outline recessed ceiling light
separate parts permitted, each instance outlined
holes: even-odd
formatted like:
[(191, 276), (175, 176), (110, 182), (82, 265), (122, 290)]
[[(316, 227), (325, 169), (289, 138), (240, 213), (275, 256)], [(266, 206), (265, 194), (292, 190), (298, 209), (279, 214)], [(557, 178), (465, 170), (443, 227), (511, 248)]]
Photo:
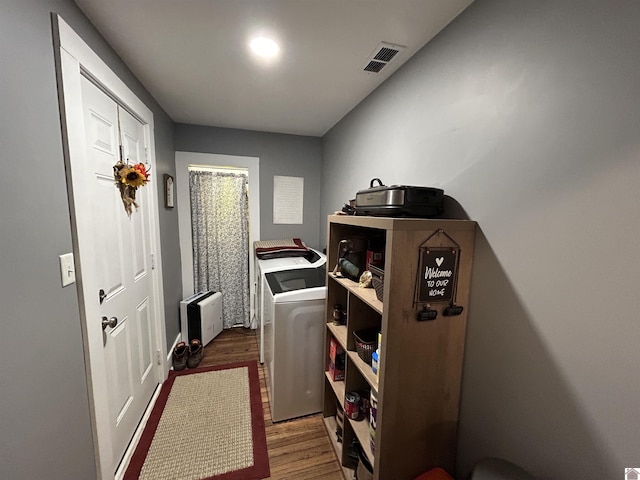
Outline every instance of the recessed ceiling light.
[(272, 58), (278, 55), (280, 49), (277, 43), (271, 39), (264, 37), (257, 37), (250, 41), (250, 47), (253, 52), (257, 55), (261, 57), (268, 58)]

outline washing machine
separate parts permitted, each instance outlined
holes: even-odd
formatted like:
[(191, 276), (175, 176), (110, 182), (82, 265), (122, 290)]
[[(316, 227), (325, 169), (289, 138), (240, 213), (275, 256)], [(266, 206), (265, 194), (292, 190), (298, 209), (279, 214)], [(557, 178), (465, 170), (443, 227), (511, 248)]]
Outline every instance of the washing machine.
[(325, 264), (319, 267), (295, 268), (264, 272), (264, 302), (262, 316), (264, 331), (264, 360), (267, 388), (270, 405), (272, 421), (277, 422), (320, 412), (322, 408), (324, 361), (324, 336), (325, 322), (326, 276)]
[(265, 259), (256, 258), (255, 269), (256, 274), (255, 285), (256, 298), (254, 303), (255, 309), (256, 323), (260, 332), (259, 339), (259, 354), (260, 364), (265, 362), (264, 354), (265, 350), (264, 317), (264, 309), (269, 290), (265, 274), (273, 272), (301, 269), (321, 269), (324, 273), (326, 264), (326, 256), (322, 253), (314, 249), (309, 249), (307, 254), (300, 256), (293, 256)]

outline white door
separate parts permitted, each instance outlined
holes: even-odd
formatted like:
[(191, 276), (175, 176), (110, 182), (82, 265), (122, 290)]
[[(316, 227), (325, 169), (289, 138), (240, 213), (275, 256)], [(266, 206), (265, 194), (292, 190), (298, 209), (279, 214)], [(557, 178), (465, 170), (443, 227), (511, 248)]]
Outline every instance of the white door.
[[(84, 290), (84, 303), (96, 302), (95, 308), (86, 309), (99, 314), (93, 318), (87, 318), (87, 322), (111, 322), (102, 329), (103, 360), (106, 371), (108, 410), (108, 422), (111, 432), (111, 461), (115, 469), (129, 444), (157, 384), (153, 370), (154, 334), (152, 320), (154, 315), (153, 286), (151, 267), (149, 210), (151, 187), (139, 187), (135, 196), (139, 206), (128, 218), (114, 182), (113, 167), (119, 158), (121, 145), (124, 160), (131, 164), (145, 161), (145, 142), (143, 125), (91, 82), (82, 76), (81, 84), (86, 142), (86, 168), (74, 170), (73, 183), (82, 182), (81, 197), (75, 199), (75, 210), (91, 208), (91, 225), (77, 225), (80, 252), (83, 242), (92, 242), (93, 259), (83, 259), (82, 283), (86, 286), (98, 287), (96, 292)], [(80, 171), (86, 178), (76, 176)]]

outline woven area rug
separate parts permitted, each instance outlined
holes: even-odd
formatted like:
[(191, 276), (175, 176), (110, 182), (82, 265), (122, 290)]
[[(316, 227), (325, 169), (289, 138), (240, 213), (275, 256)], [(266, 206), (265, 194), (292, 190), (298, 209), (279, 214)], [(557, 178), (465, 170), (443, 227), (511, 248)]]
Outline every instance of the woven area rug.
[(162, 386), (161, 391), (125, 474), (124, 480), (256, 480), (270, 477), (264, 421), (257, 362), (253, 361), (213, 367), (190, 369), (172, 373)]

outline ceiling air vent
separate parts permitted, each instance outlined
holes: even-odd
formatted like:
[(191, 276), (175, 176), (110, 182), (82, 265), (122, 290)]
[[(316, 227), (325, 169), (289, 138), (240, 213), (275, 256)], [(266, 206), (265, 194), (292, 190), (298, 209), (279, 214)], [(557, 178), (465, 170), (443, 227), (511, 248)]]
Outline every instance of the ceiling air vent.
[(385, 65), (386, 67), (386, 63), (371, 60), (364, 68), (364, 72), (365, 71), (376, 73), (380, 72)]
[(376, 73), (380, 72), (396, 55), (406, 48), (406, 47), (399, 45), (381, 42), (371, 55), (369, 57), (365, 63), (363, 70), (367, 72)]

